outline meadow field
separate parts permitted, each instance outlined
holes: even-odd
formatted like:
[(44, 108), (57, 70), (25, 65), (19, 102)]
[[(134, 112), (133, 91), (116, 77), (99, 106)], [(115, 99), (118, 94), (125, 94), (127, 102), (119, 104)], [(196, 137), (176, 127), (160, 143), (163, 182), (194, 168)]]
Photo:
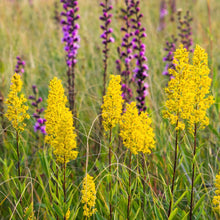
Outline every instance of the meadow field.
[[(139, 219), (171, 220), (194, 219), (220, 219), (220, 160), (219, 156), (220, 136), (220, 13), (220, 0), (102, 0), (25, 0), (0, 0), (0, 220), (39, 219), (51, 220), (64, 219), (130, 220)], [(169, 74), (164, 74), (167, 65)], [(177, 40), (169, 44), (175, 37)]]

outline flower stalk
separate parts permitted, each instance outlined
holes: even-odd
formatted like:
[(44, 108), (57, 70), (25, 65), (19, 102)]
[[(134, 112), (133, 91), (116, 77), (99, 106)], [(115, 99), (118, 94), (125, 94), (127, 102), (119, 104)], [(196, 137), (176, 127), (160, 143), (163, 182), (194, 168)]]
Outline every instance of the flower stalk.
[(61, 19), (61, 23), (63, 26), (63, 33), (64, 37), (63, 37), (62, 41), (66, 43), (64, 48), (67, 54), (66, 57), (66, 63), (68, 67), (67, 73), (68, 79), (68, 96), (70, 107), (70, 109), (75, 117), (76, 117), (75, 106), (75, 66), (77, 62), (77, 55), (79, 47), (80, 39), (79, 34), (78, 36), (78, 31), (80, 27), (77, 21), (80, 17), (77, 13), (79, 11), (78, 2), (77, 0), (61, 0), (62, 4), (63, 2), (63, 7), (65, 11), (60, 14), (66, 19)]
[(192, 175), (191, 184), (192, 182), (191, 189), (191, 196), (190, 211), (190, 220), (192, 220), (193, 206), (193, 197), (194, 191), (193, 193), (194, 187), (194, 176), (195, 164), (194, 160), (195, 162), (196, 149), (197, 145), (196, 141), (197, 131), (197, 126), (195, 122), (194, 133), (194, 143), (193, 158), (193, 162), (192, 171)]
[[(109, 27), (111, 23), (112, 14), (110, 13), (109, 13), (113, 8), (113, 6), (111, 4), (109, 7), (109, 3), (108, 0), (105, 0), (105, 3), (101, 2), (100, 5), (102, 8), (103, 15), (101, 17), (100, 15), (100, 20), (104, 22), (104, 23), (105, 24), (100, 26), (103, 31), (103, 32), (100, 37), (103, 39), (102, 44), (104, 44), (104, 48), (103, 53), (104, 57), (103, 62), (104, 66), (103, 79), (103, 92), (102, 97), (105, 95), (106, 91), (107, 70), (108, 66), (108, 60), (109, 46), (108, 48), (109, 43), (113, 43), (114, 42), (114, 38), (110, 36), (113, 31), (113, 29)], [(103, 104), (103, 101), (102, 102)]]

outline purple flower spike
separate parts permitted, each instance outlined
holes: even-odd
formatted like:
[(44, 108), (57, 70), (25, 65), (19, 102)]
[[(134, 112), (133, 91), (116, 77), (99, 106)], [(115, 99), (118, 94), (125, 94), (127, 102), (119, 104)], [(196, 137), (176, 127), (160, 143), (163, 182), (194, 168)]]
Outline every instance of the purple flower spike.
[(102, 8), (102, 16), (99, 17), (99, 18), (103, 23), (100, 27), (103, 32), (100, 36), (103, 40), (102, 39), (102, 43), (104, 46), (103, 53), (104, 57), (103, 62), (104, 66), (103, 83), (103, 96), (105, 95), (106, 89), (106, 84), (107, 72), (108, 64), (107, 64), (109, 48), (108, 47), (109, 43), (114, 43), (115, 40), (114, 39), (111, 35), (113, 33), (113, 29), (109, 27), (111, 23), (111, 19), (112, 15), (110, 12), (111, 11), (113, 7), (110, 5), (109, 4), (109, 0), (105, 0), (105, 2), (101, 2), (100, 5)]
[(160, 11), (160, 17), (158, 31), (160, 31), (164, 30), (166, 26), (165, 19), (166, 15), (168, 14), (166, 2), (165, 0), (161, 0)]
[(24, 72), (24, 68), (26, 64), (25, 61), (22, 60), (20, 56), (17, 56), (16, 59), (17, 59), (17, 63), (15, 67), (15, 70), (14, 71), (19, 74), (22, 75)]
[(137, 32), (133, 33), (131, 21), (133, 19), (132, 17), (134, 14), (132, 2), (131, 0), (127, 0), (125, 1), (126, 7), (121, 9), (122, 16), (125, 25), (121, 28), (121, 30), (124, 34), (123, 38), (122, 36), (122, 41), (121, 45), (122, 46), (117, 49), (120, 60), (116, 60), (116, 67), (118, 71), (121, 75), (122, 81), (122, 89), (123, 93), (122, 96), (123, 98), (128, 104), (133, 96), (131, 88), (130, 90), (130, 85), (133, 81), (132, 80), (131, 74), (132, 70), (131, 69), (132, 61), (134, 57), (133, 52), (133, 42), (132, 38)]
[(164, 70), (162, 74), (171, 77), (171, 75), (170, 75), (168, 70), (171, 69), (175, 69), (175, 67), (173, 63), (173, 59), (174, 53), (176, 49), (176, 46), (177, 38), (175, 38), (172, 34), (172, 36), (171, 40), (166, 42), (166, 47), (163, 49), (168, 52), (166, 56), (163, 59), (163, 61), (167, 63)]
[(80, 46), (80, 38), (78, 32), (80, 28), (80, 26), (77, 22), (78, 19), (80, 19), (80, 15), (77, 14), (79, 10), (78, 4), (78, 0), (61, 0), (61, 3), (63, 3), (63, 9), (66, 10), (60, 14), (63, 18), (61, 22), (63, 26), (63, 35), (62, 42), (65, 42), (65, 46), (64, 49), (66, 52), (66, 63), (68, 68), (67, 72), (68, 80), (68, 91), (69, 95), (68, 95), (70, 106), (70, 108), (74, 115), (75, 115), (75, 107), (74, 109), (75, 101), (75, 68), (77, 61), (77, 56), (78, 50)]
[(189, 11), (186, 12), (186, 14), (182, 20), (182, 18), (181, 11), (178, 11), (178, 17), (179, 27), (178, 25), (180, 41), (183, 44), (184, 48), (185, 48), (191, 52), (193, 52), (192, 48), (191, 50), (190, 48), (193, 44), (192, 35), (192, 30), (191, 23), (193, 19), (192, 18)]
[(148, 75), (147, 70), (148, 72), (148, 67), (146, 63), (147, 59), (145, 56), (146, 46), (141, 40), (147, 36), (145, 32), (145, 28), (142, 27), (141, 20), (143, 18), (143, 14), (140, 13), (140, 1), (131, 0), (131, 3), (132, 11), (134, 14), (134, 18), (131, 19), (134, 36), (132, 41), (134, 53), (135, 53), (134, 57), (136, 61), (136, 66), (134, 70), (133, 71), (135, 74), (135, 79), (137, 86), (137, 95), (136, 99), (138, 103), (137, 104), (138, 110), (139, 108), (139, 113), (142, 111), (146, 111), (145, 97), (148, 95), (148, 87), (145, 87), (145, 79)]
[(64, 11), (65, 9), (65, 12), (61, 12), (61, 16), (63, 16), (63, 20), (62, 18), (61, 23), (63, 26), (63, 33), (64, 37), (63, 38), (63, 42), (65, 42), (65, 48), (64, 48), (67, 53), (67, 61), (66, 59), (67, 65), (71, 67), (75, 65), (76, 61), (76, 57), (79, 46), (79, 39), (78, 31), (80, 27), (76, 22), (76, 21), (81, 17), (75, 13), (79, 10), (77, 6), (78, 4), (77, 0), (62, 0)]
[(47, 133), (43, 130), (45, 130), (45, 128), (43, 129), (41, 128), (46, 126), (45, 125), (46, 120), (45, 119), (41, 117), (41, 113), (45, 110), (42, 108), (40, 110), (39, 105), (43, 100), (42, 97), (37, 98), (38, 94), (38, 90), (36, 86), (37, 85), (32, 85), (32, 88), (34, 95), (30, 95), (29, 98), (31, 100), (33, 100), (32, 105), (33, 107), (34, 105), (35, 111), (33, 114), (33, 118), (34, 117), (36, 121), (34, 127), (34, 131), (36, 132), (40, 131), (43, 134)]
[(179, 35), (178, 33), (179, 39), (172, 36), (172, 38), (171, 40), (166, 42), (166, 46), (163, 50), (167, 51), (167, 55), (163, 58), (163, 61), (167, 63), (164, 70), (162, 74), (165, 75), (169, 76), (170, 79), (174, 77), (173, 76), (169, 74), (169, 69), (175, 69), (175, 64), (174, 66), (173, 61), (174, 51), (176, 50), (176, 46), (178, 39), (179, 41), (179, 43), (183, 44), (184, 48), (185, 48), (191, 52), (193, 52), (193, 50), (189, 48), (191, 47), (193, 43), (192, 36), (192, 30), (190, 22), (192, 22), (192, 18), (190, 15), (189, 11), (186, 12), (186, 14), (182, 20), (182, 18), (181, 11), (178, 11), (178, 20), (179, 26), (178, 24)]

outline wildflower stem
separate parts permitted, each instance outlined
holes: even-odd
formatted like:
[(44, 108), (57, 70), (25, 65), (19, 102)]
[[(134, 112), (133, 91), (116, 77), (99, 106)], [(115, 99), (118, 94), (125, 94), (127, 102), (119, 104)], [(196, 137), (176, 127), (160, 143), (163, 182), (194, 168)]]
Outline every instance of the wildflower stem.
[[(66, 185), (65, 187), (66, 179), (66, 166), (65, 155), (64, 157), (64, 180), (63, 185), (64, 199), (64, 205), (65, 207), (66, 199)], [(66, 212), (64, 215), (64, 220), (66, 220)]]
[[(57, 179), (56, 186), (56, 196), (58, 200), (58, 171), (59, 173), (58, 165), (56, 165), (56, 175)], [(58, 214), (56, 217), (57, 220), (59, 220)], [(57, 204), (58, 206), (58, 203)]]
[(111, 142), (112, 136), (111, 138), (112, 134), (112, 129), (110, 129), (109, 144), (109, 171), (110, 175), (109, 184), (109, 200), (110, 214), (109, 219), (111, 220), (112, 218), (112, 211), (111, 196)]
[(20, 161), (19, 146), (19, 133), (20, 132), (16, 131), (16, 137), (17, 151), (17, 159), (18, 159), (17, 163), (18, 169), (18, 173), (19, 181), (21, 181), (20, 175), (21, 177), (20, 170)]
[(197, 126), (195, 122), (194, 133), (194, 145), (193, 160), (193, 164), (192, 173), (192, 177), (191, 184), (192, 182), (191, 191), (191, 197), (190, 212), (190, 220), (192, 219), (193, 205), (193, 195), (194, 179), (194, 172), (195, 168), (194, 159), (196, 152), (196, 146), (197, 146), (196, 142), (197, 130)]
[[(168, 218), (170, 216), (172, 203), (173, 194), (174, 188), (175, 176), (176, 170), (177, 158), (177, 154), (178, 138), (178, 132), (176, 129), (176, 133), (175, 148), (175, 156), (173, 170), (173, 177), (172, 181), (171, 194), (172, 198), (171, 196), (170, 202), (168, 214)], [(176, 127), (178, 127), (178, 121), (177, 119)]]
[(130, 150), (129, 159), (129, 182), (128, 195), (128, 199), (127, 214), (127, 220), (129, 220), (130, 207), (131, 199), (131, 188), (130, 190), (131, 186), (131, 152)]
[(144, 214), (145, 212), (145, 199), (146, 185), (145, 186), (146, 178), (146, 164), (145, 157), (144, 153), (141, 153), (142, 157), (142, 163), (143, 177), (142, 181), (143, 189), (143, 193), (142, 204), (142, 208)]

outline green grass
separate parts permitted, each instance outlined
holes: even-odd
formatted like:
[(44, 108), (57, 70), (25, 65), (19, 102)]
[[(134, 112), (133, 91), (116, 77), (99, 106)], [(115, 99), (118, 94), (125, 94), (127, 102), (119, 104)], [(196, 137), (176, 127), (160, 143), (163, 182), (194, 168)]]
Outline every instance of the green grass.
[[(79, 32), (81, 40), (76, 69), (76, 97), (78, 141), (79, 156), (76, 160), (68, 163), (68, 200), (71, 213), (70, 219), (82, 219), (83, 211), (81, 203), (80, 185), (85, 175), (85, 168), (87, 140), (90, 148), (88, 172), (94, 177), (97, 188), (96, 214), (90, 219), (108, 219), (109, 212), (108, 207), (109, 198), (108, 185), (109, 176), (108, 169), (108, 141), (104, 137), (101, 141), (101, 148), (97, 148), (96, 142), (98, 138), (97, 126), (102, 98), (102, 77), (103, 72), (101, 34), (99, 17), (101, 13), (99, 1), (91, 0), (79, 1), (80, 13), (80, 28)], [(28, 0), (18, 0), (16, 4), (8, 0), (0, 0), (0, 91), (6, 99), (9, 90), (10, 82), (16, 63), (16, 56), (21, 55), (26, 62), (23, 91), (28, 97), (32, 92), (32, 84), (37, 85), (45, 107), (47, 98), (49, 81), (55, 76), (63, 80), (63, 84), (67, 89), (67, 82), (64, 46), (61, 41), (62, 33), (60, 25), (54, 22), (54, 0), (34, 0), (33, 8), (28, 4)], [(165, 65), (162, 60), (165, 54), (163, 49), (167, 38), (172, 34), (176, 34), (176, 24), (170, 22), (167, 16), (167, 28), (162, 32), (157, 32), (160, 1), (146, 0), (141, 3), (141, 10), (144, 15), (143, 23), (148, 36), (145, 41), (146, 45), (146, 55), (148, 59), (150, 94), (147, 98), (148, 111), (153, 120), (153, 125), (156, 136), (156, 148), (146, 158), (147, 169), (146, 174), (146, 190), (144, 195), (142, 183), (143, 170), (137, 171), (141, 164), (140, 157), (132, 155), (132, 188), (131, 219), (166, 219), (169, 206), (174, 153), (174, 129), (161, 115), (165, 100), (164, 88), (167, 84), (167, 78), (161, 74)], [(17, 175), (17, 159), (15, 145), (15, 132), (9, 122), (5, 119), (0, 118), (1, 123), (5, 123), (7, 132), (3, 131), (4, 126), (0, 128), (0, 219), (24, 219), (24, 209), (30, 206), (32, 198), (36, 219), (56, 219), (56, 213), (62, 213), (63, 206), (62, 181), (62, 173), (61, 168), (58, 181), (55, 176), (56, 164), (50, 148), (45, 147), (42, 135), (38, 142), (33, 129), (34, 119), (28, 120), (28, 128), (22, 133), (20, 141), (21, 163), (23, 177), (20, 184)], [(220, 55), (219, 51), (220, 39), (219, 19), (220, 1), (216, 0), (210, 0), (212, 29), (211, 33), (208, 19), (207, 4), (206, 0), (178, 1), (177, 8), (181, 8), (184, 12), (189, 9), (193, 17), (193, 35), (194, 45), (198, 44), (208, 51), (210, 65), (213, 69), (213, 81), (212, 92), (216, 101), (209, 111), (210, 125), (203, 131), (199, 132), (196, 161), (194, 219), (217, 219), (217, 215), (212, 211), (212, 200), (215, 190), (214, 183), (215, 177), (219, 170), (220, 119), (219, 110), (220, 91), (219, 86)], [(174, 192), (174, 207), (171, 216), (175, 219), (186, 219), (190, 206), (190, 185), (191, 172), (193, 139), (190, 135), (181, 133), (182, 137), (178, 152), (178, 158), (177, 177)], [(127, 167), (128, 153), (125, 148), (118, 144), (118, 127), (113, 132), (115, 138), (113, 142), (114, 155), (112, 161), (112, 178), (114, 183), (112, 189), (113, 213), (114, 219), (126, 220), (127, 205), (128, 171)], [(120, 28), (122, 23), (119, 9), (123, 1), (114, 1), (113, 20), (112, 25), (116, 42), (110, 46), (110, 54), (108, 74), (116, 74), (115, 60), (118, 58), (117, 47), (120, 43), (121, 35)], [(55, 206), (55, 182), (59, 182), (60, 192), (57, 202)], [(22, 206), (18, 201), (18, 191), (25, 191), (22, 200)], [(211, 40), (213, 44), (213, 50), (211, 55)], [(29, 102), (30, 108), (29, 112), (34, 113)], [(63, 9), (59, 3), (60, 11)]]

